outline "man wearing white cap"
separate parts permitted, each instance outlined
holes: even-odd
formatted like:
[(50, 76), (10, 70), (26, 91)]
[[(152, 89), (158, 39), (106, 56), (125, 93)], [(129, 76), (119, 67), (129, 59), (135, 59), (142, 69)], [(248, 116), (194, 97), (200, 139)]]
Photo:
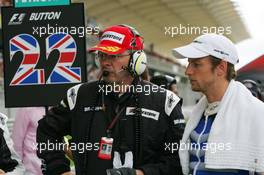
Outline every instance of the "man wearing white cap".
[(264, 104), (250, 93), (244, 85), (234, 80), (236, 74), (233, 66), (238, 62), (238, 57), (236, 49), (233, 43), (224, 36), (215, 34), (206, 34), (196, 38), (191, 44), (171, 50), (176, 58), (188, 58), (188, 65), (185, 73), (189, 78), (193, 92), (194, 91), (202, 92), (204, 95), (195, 107), (185, 129), (183, 137), (181, 141), (181, 148), (179, 152), (182, 168), (184, 174), (205, 175), (247, 175), (253, 172), (264, 172), (264, 138), (262, 134), (264, 133), (263, 125), (264, 121)]

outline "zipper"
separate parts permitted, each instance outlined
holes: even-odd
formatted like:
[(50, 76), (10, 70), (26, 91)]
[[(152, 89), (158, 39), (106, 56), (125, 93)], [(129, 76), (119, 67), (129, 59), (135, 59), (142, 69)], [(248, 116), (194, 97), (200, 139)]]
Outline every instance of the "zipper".
[(197, 175), (196, 174), (197, 169), (201, 162), (200, 156), (199, 156), (201, 148), (200, 147), (201, 147), (200, 144), (201, 137), (204, 133), (207, 126), (208, 118), (208, 116), (205, 116), (205, 122), (204, 127), (198, 138), (197, 143), (198, 144), (199, 144), (199, 148), (197, 152), (196, 153), (196, 157), (198, 158), (198, 162), (195, 166), (193, 173), (193, 175)]

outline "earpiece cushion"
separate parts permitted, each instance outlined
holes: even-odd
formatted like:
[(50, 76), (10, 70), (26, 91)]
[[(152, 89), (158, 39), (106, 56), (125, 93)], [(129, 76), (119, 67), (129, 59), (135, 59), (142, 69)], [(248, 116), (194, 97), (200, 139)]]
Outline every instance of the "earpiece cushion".
[(147, 64), (147, 57), (144, 51), (140, 50), (142, 51), (137, 51), (132, 54), (130, 62), (130, 68), (136, 75), (140, 75), (145, 71)]

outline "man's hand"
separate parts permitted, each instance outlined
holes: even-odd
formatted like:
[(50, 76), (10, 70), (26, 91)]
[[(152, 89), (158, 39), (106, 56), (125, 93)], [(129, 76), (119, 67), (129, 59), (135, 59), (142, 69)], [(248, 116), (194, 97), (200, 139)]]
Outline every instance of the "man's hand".
[(0, 175), (5, 175), (5, 173), (1, 168), (0, 171)]
[(136, 170), (131, 168), (120, 168), (118, 169), (108, 169), (106, 170), (107, 174), (108, 175), (137, 175), (136, 172)]
[(139, 170), (136, 170), (136, 175), (144, 175), (143, 171)]
[(69, 171), (70, 172), (66, 172), (60, 175), (75, 175), (75, 174)]

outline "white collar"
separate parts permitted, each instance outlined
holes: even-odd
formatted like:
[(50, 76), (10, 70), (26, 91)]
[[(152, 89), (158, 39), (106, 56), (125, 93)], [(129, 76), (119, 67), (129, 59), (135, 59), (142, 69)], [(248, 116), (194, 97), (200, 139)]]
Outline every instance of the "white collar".
[(219, 111), (219, 107), (220, 101), (215, 101), (217, 102), (208, 103), (204, 113), (205, 116), (209, 116), (215, 114)]

